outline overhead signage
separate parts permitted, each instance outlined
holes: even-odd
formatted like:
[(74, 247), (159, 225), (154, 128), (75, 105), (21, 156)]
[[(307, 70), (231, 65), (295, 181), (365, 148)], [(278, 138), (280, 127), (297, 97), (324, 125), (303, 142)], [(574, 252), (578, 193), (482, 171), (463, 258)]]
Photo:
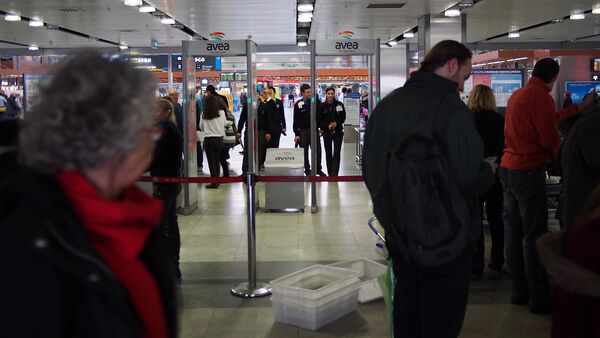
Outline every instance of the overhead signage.
[[(194, 61), (196, 65), (196, 71), (216, 71), (221, 70), (221, 61), (222, 63), (221, 57), (209, 56), (194, 56)], [(173, 71), (182, 71), (182, 58), (181, 54), (172, 54), (172, 61)]]
[(120, 55), (119, 58), (125, 61), (127, 61), (133, 64), (135, 68), (143, 69), (147, 69), (151, 71), (162, 72), (160, 71), (168, 72), (168, 55)]
[(194, 41), (194, 44), (190, 46), (190, 50), (191, 54), (203, 55), (220, 56), (235, 56), (246, 55), (246, 40), (224, 40), (222, 41)]
[(375, 40), (369, 39), (357, 39), (355, 40), (346, 39), (342, 40), (316, 40), (316, 55), (370, 55), (375, 54), (376, 48), (378, 47)]

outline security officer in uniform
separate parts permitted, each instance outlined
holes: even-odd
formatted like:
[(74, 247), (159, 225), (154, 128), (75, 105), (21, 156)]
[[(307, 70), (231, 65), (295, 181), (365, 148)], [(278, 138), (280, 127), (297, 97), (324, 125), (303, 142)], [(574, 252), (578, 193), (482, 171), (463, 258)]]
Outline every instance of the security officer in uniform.
[(329, 176), (338, 176), (340, 165), (340, 156), (344, 133), (343, 129), (343, 125), (346, 119), (346, 113), (344, 105), (335, 98), (335, 88), (330, 87), (326, 89), (326, 101), (319, 106), (317, 117), (320, 129), (323, 131), (323, 141), (324, 141), (327, 170)]
[[(268, 88), (262, 91), (258, 100), (257, 117), (258, 132), (256, 136), (258, 164), (257, 173), (264, 164), (266, 152), (266, 144), (271, 140), (271, 135), (268, 126), (268, 121), (270, 121), (270, 111), (267, 107), (266, 103), (269, 97), (268, 94)], [(250, 130), (247, 123), (248, 119), (248, 104), (244, 102), (238, 123), (237, 131), (237, 138), (241, 139), (243, 128), (247, 128), (244, 138), (245, 149), (242, 166), (242, 171), (244, 175), (247, 172), (248, 168), (248, 152), (252, 150), (252, 145), (248, 144), (248, 134)]]
[(271, 117), (270, 126), (271, 136), (271, 140), (267, 146), (267, 148), (279, 148), (281, 134), (285, 134), (287, 130), (286, 128), (286, 124), (284, 108), (284, 104), (282, 100), (276, 98), (276, 91), (274, 87), (269, 87), (270, 95), (271, 99), (268, 104), (271, 106)]
[[(295, 135), (295, 142), (304, 148), (304, 158), (305, 174), (308, 176), (311, 172), (309, 161), (309, 153), (308, 149), (311, 144), (311, 103), (312, 91), (310, 85), (306, 84), (302, 84), (300, 89), (302, 97), (294, 106), (294, 117), (293, 128)], [(322, 170), (321, 163), (321, 153), (320, 136), (317, 134), (317, 171), (320, 176), (327, 176)], [(318, 101), (317, 106), (318, 108), (319, 102)], [(316, 130), (312, 132), (318, 132)]]

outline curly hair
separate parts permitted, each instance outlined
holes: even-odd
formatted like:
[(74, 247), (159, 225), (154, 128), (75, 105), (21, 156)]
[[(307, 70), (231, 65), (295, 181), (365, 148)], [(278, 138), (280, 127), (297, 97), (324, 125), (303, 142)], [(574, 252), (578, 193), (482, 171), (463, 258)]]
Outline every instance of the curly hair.
[(52, 174), (60, 170), (83, 170), (97, 168), (111, 158), (122, 158), (138, 145), (140, 132), (153, 122), (155, 81), (149, 72), (134, 68), (131, 64), (115, 59), (111, 60), (94, 51), (86, 50), (74, 54), (65, 59), (52, 75), (51, 82), (42, 88), (39, 101), (27, 116), (20, 137), (20, 149), (21, 163), (47, 173)]

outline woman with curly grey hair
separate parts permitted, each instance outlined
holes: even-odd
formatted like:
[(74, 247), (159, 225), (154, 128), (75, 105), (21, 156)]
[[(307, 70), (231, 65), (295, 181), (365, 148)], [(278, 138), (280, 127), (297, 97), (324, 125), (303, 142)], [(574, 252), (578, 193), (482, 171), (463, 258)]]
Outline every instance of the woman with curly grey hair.
[(175, 338), (176, 333), (175, 270), (157, 228), (161, 220), (163, 203), (152, 198), (135, 186), (135, 181), (148, 168), (160, 130), (154, 126), (154, 80), (150, 74), (118, 60), (110, 60), (95, 52), (87, 51), (68, 57), (52, 76), (51, 82), (43, 90), (37, 105), (24, 122), (20, 138), (19, 155), (24, 168), (0, 185), (0, 260), (4, 275), (0, 280), (0, 337), (72, 337)]

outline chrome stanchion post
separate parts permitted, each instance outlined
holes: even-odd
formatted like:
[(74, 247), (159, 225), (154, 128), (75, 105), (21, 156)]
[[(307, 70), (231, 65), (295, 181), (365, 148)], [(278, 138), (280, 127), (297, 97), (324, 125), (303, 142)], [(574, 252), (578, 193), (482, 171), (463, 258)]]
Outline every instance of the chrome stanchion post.
[[(313, 177), (318, 175), (318, 164), (319, 160), (317, 158), (317, 149), (320, 145), (316, 119), (317, 115), (317, 109), (318, 91), (316, 77), (316, 41), (312, 39), (310, 44), (311, 72), (311, 87), (313, 96), (311, 100), (311, 113), (310, 120), (311, 138), (310, 142), (311, 154), (311, 169), (310, 176)], [(311, 181), (311, 213), (314, 214), (318, 212), (317, 200), (316, 181)]]

